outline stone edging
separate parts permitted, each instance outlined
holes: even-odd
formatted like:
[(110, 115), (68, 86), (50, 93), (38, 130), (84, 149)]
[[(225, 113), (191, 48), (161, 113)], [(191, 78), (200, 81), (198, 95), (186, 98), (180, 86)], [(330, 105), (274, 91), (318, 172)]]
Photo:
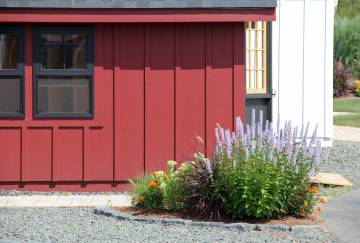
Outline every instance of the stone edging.
[(295, 231), (313, 229), (318, 228), (318, 229), (327, 231), (324, 227), (317, 225), (300, 225), (290, 226), (281, 224), (271, 225), (258, 224), (240, 223), (233, 223), (227, 224), (220, 222), (208, 222), (196, 221), (180, 219), (169, 219), (154, 217), (137, 217), (126, 213), (113, 210), (108, 207), (97, 207), (93, 210), (95, 214), (109, 216), (120, 220), (153, 223), (157, 224), (172, 225), (200, 226), (201, 227), (219, 227), (223, 228), (236, 229), (243, 232), (254, 231), (276, 231), (280, 232)]

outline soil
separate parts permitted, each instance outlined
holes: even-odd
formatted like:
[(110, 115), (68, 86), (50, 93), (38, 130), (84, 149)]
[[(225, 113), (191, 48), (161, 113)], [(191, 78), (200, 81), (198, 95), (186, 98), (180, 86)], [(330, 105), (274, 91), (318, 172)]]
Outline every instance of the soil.
[[(316, 211), (310, 215), (306, 217), (286, 216), (281, 218), (267, 219), (248, 219), (236, 220), (228, 218), (222, 218), (219, 222), (230, 223), (242, 223), (259, 224), (272, 225), (279, 224), (290, 225), (288, 226), (295, 225), (318, 225), (324, 222), (319, 218), (319, 211)], [(173, 219), (178, 218), (196, 221), (205, 221), (207, 222), (212, 221), (207, 218), (192, 215), (181, 213), (176, 213), (163, 210), (148, 211), (144, 210), (134, 207), (114, 207), (113, 210), (122, 212), (127, 213), (134, 216), (141, 217), (149, 217), (168, 218)]]
[(345, 96), (338, 97), (334, 97), (335, 100), (339, 100), (354, 99), (359, 98), (360, 100), (360, 97), (357, 96), (352, 93), (349, 94)]

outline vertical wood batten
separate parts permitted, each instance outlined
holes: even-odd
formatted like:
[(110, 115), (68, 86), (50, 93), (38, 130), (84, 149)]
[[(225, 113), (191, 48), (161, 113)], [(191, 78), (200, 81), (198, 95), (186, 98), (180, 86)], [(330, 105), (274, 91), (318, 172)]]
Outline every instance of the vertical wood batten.
[(116, 180), (126, 180), (130, 178), (136, 177), (143, 172), (144, 168), (144, 71), (144, 51), (145, 47), (144, 38), (144, 25), (140, 24), (132, 25), (119, 25), (119, 34), (115, 35), (116, 42), (115, 46), (117, 46), (115, 54), (117, 56), (115, 64), (115, 98), (116, 138), (115, 142), (116, 166), (116, 171), (115, 176)]
[(181, 25), (177, 32), (176, 43), (176, 91), (175, 107), (176, 113), (176, 160), (182, 161), (191, 159), (194, 152), (198, 151), (204, 153), (205, 149), (204, 139), (205, 139), (205, 78), (205, 24), (193, 24)]
[(174, 92), (175, 40), (175, 26), (172, 24), (152, 24), (150, 36), (150, 67), (149, 74), (147, 78), (147, 89), (146, 110), (147, 114), (146, 129), (146, 172), (162, 169), (166, 166), (165, 162), (174, 158)]
[[(234, 26), (234, 75), (233, 73), (234, 81), (234, 109), (233, 113), (235, 118), (239, 115), (245, 123), (245, 97), (246, 87), (245, 56), (245, 27), (244, 23), (235, 23)], [(236, 126), (234, 118), (234, 127)]]

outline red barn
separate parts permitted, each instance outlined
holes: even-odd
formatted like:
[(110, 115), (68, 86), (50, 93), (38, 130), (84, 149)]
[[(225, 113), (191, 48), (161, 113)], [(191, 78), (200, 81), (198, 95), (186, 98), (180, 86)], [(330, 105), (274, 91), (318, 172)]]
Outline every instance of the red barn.
[(276, 0), (235, 0), (231, 1), (203, 0), (142, 1), (138, 0), (75, 0), (71, 1), (49, 0), (13, 0), (0, 2), (0, 189), (91, 191), (102, 190), (123, 190), (128, 179), (148, 171), (162, 168), (167, 160), (188, 160), (195, 151), (212, 154), (214, 140), (214, 129), (217, 122), (226, 127), (232, 127), (235, 116), (245, 117), (245, 21), (271, 21), (275, 19)]

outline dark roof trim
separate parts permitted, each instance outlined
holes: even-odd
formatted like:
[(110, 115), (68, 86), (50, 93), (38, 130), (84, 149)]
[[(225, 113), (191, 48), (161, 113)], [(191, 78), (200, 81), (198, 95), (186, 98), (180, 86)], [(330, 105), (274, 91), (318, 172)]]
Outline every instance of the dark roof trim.
[(276, 0), (0, 0), (0, 8), (72, 8), (85, 8), (89, 9), (94, 8), (123, 8), (134, 9), (179, 8), (272, 8), (276, 7)]

